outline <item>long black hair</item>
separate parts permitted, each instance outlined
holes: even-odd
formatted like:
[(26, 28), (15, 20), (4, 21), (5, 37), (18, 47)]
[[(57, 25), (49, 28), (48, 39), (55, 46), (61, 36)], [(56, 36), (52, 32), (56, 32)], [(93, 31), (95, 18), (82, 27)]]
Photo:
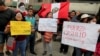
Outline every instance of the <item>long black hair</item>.
[(89, 22), (95, 18), (97, 19), (96, 15), (90, 15), (92, 16), (88, 17), (87, 22)]
[[(20, 21), (25, 21), (25, 18), (23, 14), (22, 13), (23, 12), (18, 12), (15, 14), (21, 13), (22, 16), (22, 20)], [(16, 19), (16, 15), (14, 19), (11, 20), (18, 21)]]
[(18, 7), (23, 6), (24, 6), (26, 5), (22, 2), (20, 2), (18, 6)]

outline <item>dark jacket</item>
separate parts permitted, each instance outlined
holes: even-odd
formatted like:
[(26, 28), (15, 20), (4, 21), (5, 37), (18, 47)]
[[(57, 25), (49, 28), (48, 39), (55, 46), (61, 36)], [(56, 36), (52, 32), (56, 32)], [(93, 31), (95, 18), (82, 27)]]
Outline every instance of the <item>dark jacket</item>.
[(5, 27), (11, 19), (15, 17), (15, 15), (14, 11), (10, 10), (12, 9), (7, 9), (7, 10), (0, 12), (0, 31), (4, 31)]

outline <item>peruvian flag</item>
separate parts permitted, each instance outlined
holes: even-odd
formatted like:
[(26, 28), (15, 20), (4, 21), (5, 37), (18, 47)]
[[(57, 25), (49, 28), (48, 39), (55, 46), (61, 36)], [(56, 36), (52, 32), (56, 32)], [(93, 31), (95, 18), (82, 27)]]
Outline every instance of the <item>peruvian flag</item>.
[(39, 11), (38, 15), (41, 17), (46, 17), (46, 14), (49, 12), (53, 12), (53, 18), (68, 18), (69, 6), (70, 3), (68, 2), (62, 2), (60, 3), (51, 3), (53, 4), (49, 3), (46, 3), (42, 4), (41, 10)]

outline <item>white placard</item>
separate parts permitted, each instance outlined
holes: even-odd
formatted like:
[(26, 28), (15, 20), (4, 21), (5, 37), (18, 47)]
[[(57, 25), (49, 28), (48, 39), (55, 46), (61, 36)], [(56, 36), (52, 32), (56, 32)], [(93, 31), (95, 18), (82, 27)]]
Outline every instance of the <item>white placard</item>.
[(57, 19), (47, 18), (40, 18), (39, 21), (38, 30), (41, 31), (42, 31), (55, 32), (57, 32)]
[(62, 36), (62, 43), (68, 45), (80, 48), (85, 49), (91, 51), (95, 52), (93, 51), (95, 51), (97, 41), (99, 34), (98, 30), (100, 29), (100, 25), (94, 24), (78, 23), (72, 22), (64, 22)]

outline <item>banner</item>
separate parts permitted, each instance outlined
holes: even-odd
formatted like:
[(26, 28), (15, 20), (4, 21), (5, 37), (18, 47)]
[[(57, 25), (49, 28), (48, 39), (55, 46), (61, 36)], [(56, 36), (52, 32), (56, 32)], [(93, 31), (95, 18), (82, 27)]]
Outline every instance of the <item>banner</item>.
[(98, 30), (100, 29), (100, 25), (94, 24), (78, 23), (72, 22), (64, 22), (62, 36), (62, 44), (64, 44), (76, 47), (84, 49), (91, 51), (93, 51), (94, 52), (96, 48), (96, 45), (99, 34)]
[(53, 32), (57, 32), (57, 19), (47, 18), (40, 18), (39, 21), (38, 30), (41, 31)]
[(70, 2), (63, 2), (59, 3), (43, 3), (41, 9), (38, 14), (40, 17), (46, 17), (46, 14), (49, 12), (53, 12), (53, 18), (57, 18), (61, 19), (64, 18), (62, 19), (67, 19), (68, 17), (69, 8)]
[(31, 33), (31, 23), (30, 22), (20, 21), (11, 21), (10, 23), (11, 31), (11, 35), (30, 35)]

